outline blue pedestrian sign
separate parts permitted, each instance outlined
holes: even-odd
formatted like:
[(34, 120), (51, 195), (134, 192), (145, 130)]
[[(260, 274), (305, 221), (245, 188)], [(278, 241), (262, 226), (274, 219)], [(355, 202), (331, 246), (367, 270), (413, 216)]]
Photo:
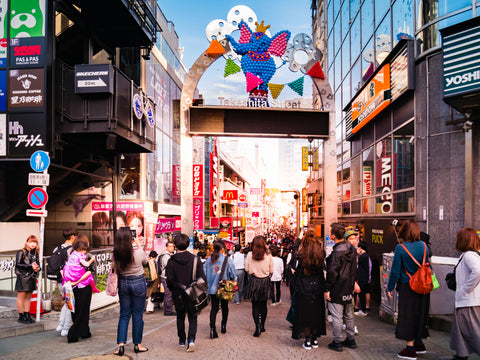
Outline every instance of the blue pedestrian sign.
[(41, 172), (45, 171), (48, 167), (50, 163), (50, 159), (48, 154), (44, 151), (37, 151), (32, 154), (32, 155), (30, 159), (30, 165), (33, 170), (37, 172)]

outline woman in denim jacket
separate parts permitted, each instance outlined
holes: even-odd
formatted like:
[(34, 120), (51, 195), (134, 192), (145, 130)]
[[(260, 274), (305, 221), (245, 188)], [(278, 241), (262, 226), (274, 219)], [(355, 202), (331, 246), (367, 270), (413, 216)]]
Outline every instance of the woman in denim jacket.
[(114, 268), (118, 275), (118, 292), (120, 303), (120, 313), (117, 332), (117, 342), (119, 347), (113, 354), (121, 356), (124, 354), (124, 346), (127, 340), (127, 333), (130, 317), (132, 317), (132, 335), (135, 353), (144, 352), (149, 350), (141, 345), (144, 324), (143, 317), (146, 295), (146, 284), (144, 273), (143, 265), (147, 264), (147, 258), (137, 238), (133, 239), (131, 231), (128, 227), (123, 227), (116, 232), (113, 252)]
[(224, 279), (227, 280), (236, 280), (236, 273), (233, 261), (227, 257), (223, 279), (220, 279), (221, 270), (225, 259), (225, 245), (223, 241), (217, 239), (212, 246), (214, 250), (210, 257), (206, 261), (204, 265), (204, 271), (207, 279), (208, 287), (208, 292), (211, 301), (210, 322), (210, 337), (211, 339), (219, 337), (216, 330), (216, 318), (220, 304), (222, 310), (221, 333), (226, 333), (226, 325), (228, 317), (228, 300), (219, 299), (216, 295), (219, 281)]

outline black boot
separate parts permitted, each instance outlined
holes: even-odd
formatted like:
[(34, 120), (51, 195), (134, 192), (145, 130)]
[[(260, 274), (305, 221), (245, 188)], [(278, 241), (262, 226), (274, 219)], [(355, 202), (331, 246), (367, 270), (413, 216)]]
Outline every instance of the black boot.
[(253, 335), (255, 337), (259, 337), (261, 333), (261, 329), (260, 324), (256, 323), (258, 324), (254, 324), (256, 325), (256, 329)]
[(265, 321), (261, 321), (260, 326), (260, 330), (261, 332), (265, 332)]
[(224, 334), (226, 333), (226, 323), (223, 323), (222, 321), (221, 328), (221, 333)]
[(20, 323), (26, 324), (30, 322), (28, 320), (22, 312), (21, 314), (20, 312), (19, 317), (17, 321)]
[(29, 312), (24, 312), (24, 315), (28, 322), (31, 323), (35, 323), (35, 320), (30, 316)]
[(218, 338), (218, 334), (215, 327), (210, 327), (210, 339)]

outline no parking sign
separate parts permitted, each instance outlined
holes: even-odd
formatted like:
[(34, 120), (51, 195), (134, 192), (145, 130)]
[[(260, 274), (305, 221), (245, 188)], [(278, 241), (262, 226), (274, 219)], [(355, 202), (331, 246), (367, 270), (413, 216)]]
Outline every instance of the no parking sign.
[(39, 187), (35, 187), (29, 192), (28, 197), (28, 201), (29, 205), (35, 209), (37, 209), (41, 208), (47, 204), (48, 200), (48, 196), (46, 192), (46, 191)]

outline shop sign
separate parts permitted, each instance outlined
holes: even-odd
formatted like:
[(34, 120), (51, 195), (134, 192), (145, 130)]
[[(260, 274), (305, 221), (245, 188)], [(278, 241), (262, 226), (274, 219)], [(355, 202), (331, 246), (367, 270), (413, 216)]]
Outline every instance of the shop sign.
[(368, 196), (372, 195), (372, 168), (369, 166), (364, 166), (363, 169), (363, 182), (362, 180), (363, 186), (363, 196)]
[[(10, 8), (8, 14), (10, 14), (10, 38), (40, 37), (45, 36), (45, 20), (47, 11), (46, 0), (10, 0)], [(1, 14), (7, 13), (6, 11)]]
[(177, 203), (180, 201), (181, 195), (181, 166), (179, 165), (172, 165), (172, 176), (173, 180), (172, 187), (173, 199), (173, 203)]
[(406, 46), (396, 57), (391, 63), (390, 66), (391, 97), (393, 101), (409, 89), (409, 58), (408, 47)]
[(7, 74), (6, 70), (0, 70), (0, 111), (5, 113), (6, 109), (6, 102)]
[(250, 195), (258, 196), (261, 195), (261, 189), (259, 188), (250, 188)]
[(7, 129), (6, 114), (0, 114), (0, 156), (6, 156), (7, 154)]
[(351, 110), (352, 116), (352, 132), (356, 133), (378, 114), (390, 104), (390, 64), (387, 63), (380, 69), (374, 77), (353, 101)]
[(308, 195), (307, 194), (307, 190), (308, 189), (304, 188), (302, 190), (302, 212), (306, 212), (308, 211), (307, 206)]
[(308, 159), (308, 147), (302, 147), (302, 171), (308, 171), (309, 164)]
[(377, 206), (377, 213), (383, 213), (381, 214), (390, 213), (393, 211), (393, 196), (391, 192), (393, 189), (393, 181), (392, 160), (392, 156), (385, 156), (377, 160), (377, 183), (381, 190), (382, 195), (381, 201)]
[(193, 196), (196, 197), (203, 197), (203, 165), (200, 165), (196, 164), (198, 165), (193, 165)]
[(313, 171), (318, 171), (319, 167), (319, 149), (317, 148), (315, 148), (313, 152), (313, 166), (312, 164)]
[(232, 218), (230, 217), (221, 217), (220, 220), (219, 236), (220, 238), (224, 238), (230, 240), (234, 239), (233, 238), (232, 222)]
[(463, 29), (454, 33), (443, 35), (443, 83), (444, 87), (443, 91), (444, 97), (448, 97), (472, 92), (480, 90), (480, 63), (479, 59), (480, 51), (478, 50), (480, 46), (480, 26), (476, 26), (468, 29)]
[(155, 230), (155, 234), (159, 234), (163, 233), (172, 232), (175, 230), (175, 219), (169, 218), (158, 218)]
[(193, 199), (193, 229), (195, 230), (199, 230), (204, 228), (204, 215), (203, 202), (204, 202), (202, 197), (198, 197)]
[(224, 190), (223, 193), (223, 200), (228, 200), (226, 201), (234, 200), (238, 200), (238, 190)]
[[(85, 65), (75, 65), (74, 74), (75, 72), (75, 93), (113, 93), (113, 69), (111, 64), (89, 64)], [(141, 106), (140, 112), (143, 113), (143, 102)], [(138, 100), (142, 102), (140, 95)]]
[[(7, 56), (8, 42), (6, 38), (0, 38), (0, 67), (4, 69), (7, 65)], [(4, 29), (4, 24), (3, 22), (4, 16), (1, 15), (6, 13), (3, 6), (0, 0), (0, 29)]]
[(9, 91), (8, 100), (10, 109), (27, 108), (34, 110), (44, 107), (45, 88), (44, 77), (44, 69), (18, 69), (9, 71)]
[[(116, 211), (136, 211), (143, 212), (144, 210), (144, 202), (116, 202)], [(94, 211), (112, 211), (113, 209), (113, 203), (111, 202), (99, 202), (93, 201), (92, 204), (91, 210)]]
[(210, 218), (214, 218), (218, 217), (218, 203), (219, 199), (218, 188), (219, 177), (218, 170), (219, 161), (218, 160), (216, 144), (214, 142), (213, 148), (213, 152), (210, 152)]
[[(45, 150), (46, 138), (46, 120), (44, 114), (40, 113), (41, 114), (10, 114), (8, 124), (8, 155), (13, 157), (24, 156), (30, 157), (31, 154), (38, 150)], [(3, 113), (2, 116), (6, 116)]]
[(176, 216), (174, 219), (175, 223), (175, 231), (180, 231), (181, 229), (181, 218), (180, 216)]
[(29, 38), (14, 38), (10, 39), (10, 67), (15, 68), (40, 67), (44, 66), (46, 55), (46, 43), (44, 37), (36, 37), (32, 38), (28, 37)]

